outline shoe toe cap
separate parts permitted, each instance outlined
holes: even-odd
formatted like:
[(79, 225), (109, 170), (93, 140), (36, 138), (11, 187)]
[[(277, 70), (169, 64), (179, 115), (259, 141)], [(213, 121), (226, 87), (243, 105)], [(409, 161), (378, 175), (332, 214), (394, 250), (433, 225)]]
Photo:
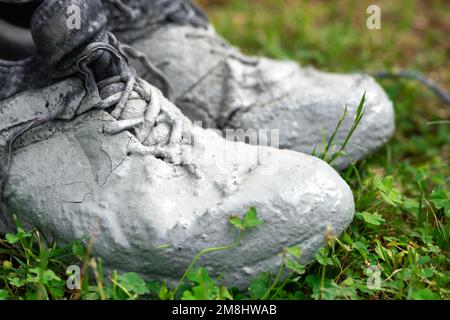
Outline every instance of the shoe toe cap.
[(196, 239), (204, 239), (208, 246), (222, 246), (233, 242), (236, 236), (236, 232), (227, 221), (232, 214), (242, 216), (249, 208), (255, 207), (263, 224), (246, 232), (240, 246), (225, 252), (218, 252), (204, 257), (203, 265), (208, 266), (213, 275), (221, 274), (226, 282), (239, 287), (245, 286), (250, 279), (265, 271), (276, 271), (279, 265), (279, 254), (285, 248), (298, 244), (302, 249), (302, 261), (307, 263), (318, 249), (325, 244), (328, 234), (340, 235), (352, 221), (354, 213), (354, 202), (351, 190), (334, 169), (319, 159), (292, 151), (268, 149), (268, 158), (248, 175), (238, 190), (213, 207), (205, 213), (192, 233), (190, 243), (194, 243)]

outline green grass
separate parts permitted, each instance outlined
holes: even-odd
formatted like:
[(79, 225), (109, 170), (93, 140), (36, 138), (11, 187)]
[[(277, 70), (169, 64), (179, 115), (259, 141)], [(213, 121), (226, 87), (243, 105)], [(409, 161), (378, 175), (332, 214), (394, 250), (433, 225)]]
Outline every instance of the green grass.
[[(436, 122), (449, 119), (449, 108), (416, 82), (401, 80), (383, 80), (383, 86), (395, 104), (397, 131), (391, 142), (371, 157), (351, 167), (341, 174), (353, 189), (356, 205), (356, 217), (348, 230), (337, 239), (332, 234), (328, 235), (329, 246), (319, 251), (315, 261), (305, 266), (297, 262), (302, 248), (286, 248), (281, 254), (283, 263), (278, 274), (263, 274), (249, 284), (249, 288), (241, 292), (221, 286), (195, 263), (186, 273), (184, 283), (177, 289), (158, 282), (146, 282), (134, 273), (104, 275), (101, 259), (89, 257), (89, 244), (76, 243), (63, 248), (47, 243), (37, 231), (21, 231), (0, 241), (0, 299), (169, 299), (173, 298), (196, 299), (446, 299), (450, 298), (449, 247), (450, 231), (448, 221), (450, 210), (449, 185), (449, 124)], [(402, 68), (420, 71), (450, 90), (449, 58), (450, 46), (448, 40), (450, 7), (443, 1), (379, 1), (382, 11), (382, 30), (368, 30), (365, 25), (367, 5), (372, 1), (309, 1), (281, 0), (223, 1), (203, 1), (219, 32), (247, 53), (298, 60), (302, 65), (311, 64), (321, 69), (336, 72), (351, 72), (359, 70), (370, 72)], [(66, 289), (66, 269), (69, 264), (83, 264), (83, 285), (79, 292)], [(235, 217), (229, 221), (243, 233), (248, 227), (257, 227), (258, 219), (251, 209), (246, 222)], [(379, 287), (369, 285), (376, 284), (376, 274), (380, 279)], [(230, 249), (226, 247), (209, 250)], [(281, 277), (286, 272), (290, 277)]]

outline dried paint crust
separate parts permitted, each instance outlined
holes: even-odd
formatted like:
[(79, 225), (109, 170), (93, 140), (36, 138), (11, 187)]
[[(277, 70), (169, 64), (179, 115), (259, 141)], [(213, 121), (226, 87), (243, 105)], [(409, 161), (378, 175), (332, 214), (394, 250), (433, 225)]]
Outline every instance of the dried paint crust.
[[(283, 151), (264, 147), (259, 149), (259, 160), (254, 157), (256, 147), (241, 143), (228, 142), (212, 131), (194, 127), (185, 119), (185, 133), (190, 133), (200, 151), (192, 153), (192, 143), (182, 143), (183, 165), (175, 165), (150, 155), (129, 154), (130, 145), (140, 144), (132, 134), (126, 131), (115, 135), (106, 135), (102, 131), (105, 124), (116, 121), (105, 111), (93, 111), (69, 122), (56, 122), (33, 131), (23, 138), (22, 147), (15, 152), (9, 179), (5, 191), (4, 212), (8, 214), (2, 219), (10, 228), (12, 214), (16, 213), (25, 224), (40, 227), (44, 232), (66, 242), (77, 239), (95, 237), (94, 254), (104, 257), (107, 267), (122, 270), (135, 271), (153, 277), (175, 280), (181, 275), (194, 255), (203, 248), (230, 244), (237, 235), (227, 221), (229, 216), (243, 213), (251, 207), (256, 207), (264, 225), (246, 235), (241, 246), (226, 252), (208, 255), (201, 263), (215, 275), (224, 274), (224, 281), (230, 285), (243, 286), (260, 271), (275, 270), (279, 262), (277, 254), (286, 246), (301, 244), (305, 261), (323, 244), (327, 228), (339, 235), (352, 220), (354, 208), (352, 193), (347, 185), (330, 166), (318, 159), (291, 151)], [(9, 105), (30, 112), (44, 112), (48, 101), (58, 103), (60, 94), (70, 92), (71, 100), (83, 102), (83, 83), (74, 79), (41, 90), (25, 92), (0, 104), (2, 110)], [(163, 98), (162, 103), (171, 104)]]

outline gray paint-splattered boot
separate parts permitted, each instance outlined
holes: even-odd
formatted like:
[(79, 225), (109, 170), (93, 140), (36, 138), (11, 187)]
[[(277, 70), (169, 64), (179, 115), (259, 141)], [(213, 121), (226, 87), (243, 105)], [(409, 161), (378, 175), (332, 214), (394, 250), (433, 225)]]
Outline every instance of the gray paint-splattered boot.
[[(135, 271), (152, 278), (178, 281), (194, 256), (202, 249), (231, 244), (236, 238), (237, 232), (227, 220), (233, 215), (242, 215), (251, 207), (255, 207), (264, 224), (245, 233), (240, 246), (228, 250), (205, 255), (200, 262), (215, 276), (222, 275), (225, 283), (231, 286), (245, 287), (250, 279), (261, 271), (275, 271), (280, 261), (279, 253), (286, 247), (299, 244), (303, 250), (302, 258), (305, 262), (322, 246), (330, 232), (338, 236), (351, 222), (354, 211), (353, 197), (349, 187), (329, 165), (319, 159), (296, 152), (227, 141), (215, 132), (194, 125), (154, 87), (135, 75), (134, 70), (128, 66), (126, 56), (139, 56), (133, 49), (120, 44), (113, 35), (104, 31), (106, 21), (96, 0), (46, 0), (35, 12), (32, 19), (32, 32), (38, 54), (27, 59), (15, 62), (0, 60), (0, 132), (2, 196), (0, 220), (0, 233), (13, 228), (13, 214), (17, 215), (25, 226), (36, 226), (49, 237), (63, 242), (93, 238), (93, 254), (103, 257), (106, 267), (122, 271)], [(68, 29), (65, 14), (69, 5), (79, 6), (81, 17), (81, 29)]]
[[(361, 74), (333, 74), (318, 71), (311, 67), (300, 67), (297, 63), (245, 56), (237, 49), (229, 45), (217, 34), (201, 12), (187, 0), (156, 0), (152, 1), (132, 0), (123, 0), (119, 6), (117, 1), (104, 1), (109, 13), (109, 27), (124, 41), (143, 51), (152, 62), (159, 67), (172, 85), (172, 101), (192, 120), (202, 120), (208, 127), (254, 129), (280, 129), (280, 147), (309, 153), (315, 150), (320, 153), (323, 145), (323, 131), (328, 141), (348, 105), (347, 115), (334, 140), (335, 144), (334, 151), (339, 150), (349, 133), (355, 118), (358, 104), (366, 91), (365, 113), (345, 151), (345, 155), (332, 163), (339, 168), (345, 168), (349, 163), (363, 158), (388, 141), (394, 130), (394, 114), (392, 104), (381, 87), (370, 76)], [(151, 79), (139, 63), (136, 68), (144, 78)]]

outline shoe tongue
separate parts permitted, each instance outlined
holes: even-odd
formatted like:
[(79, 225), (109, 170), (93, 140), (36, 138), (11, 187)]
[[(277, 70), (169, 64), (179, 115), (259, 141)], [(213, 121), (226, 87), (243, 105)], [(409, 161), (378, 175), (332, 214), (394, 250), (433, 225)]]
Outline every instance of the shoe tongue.
[(62, 69), (73, 66), (73, 58), (82, 52), (90, 43), (95, 42), (104, 41), (107, 39), (106, 30), (107, 19), (102, 9), (102, 3), (98, 0), (46, 0), (35, 12), (32, 18), (31, 25), (32, 36), (39, 54), (47, 61), (49, 65), (58, 69)]

